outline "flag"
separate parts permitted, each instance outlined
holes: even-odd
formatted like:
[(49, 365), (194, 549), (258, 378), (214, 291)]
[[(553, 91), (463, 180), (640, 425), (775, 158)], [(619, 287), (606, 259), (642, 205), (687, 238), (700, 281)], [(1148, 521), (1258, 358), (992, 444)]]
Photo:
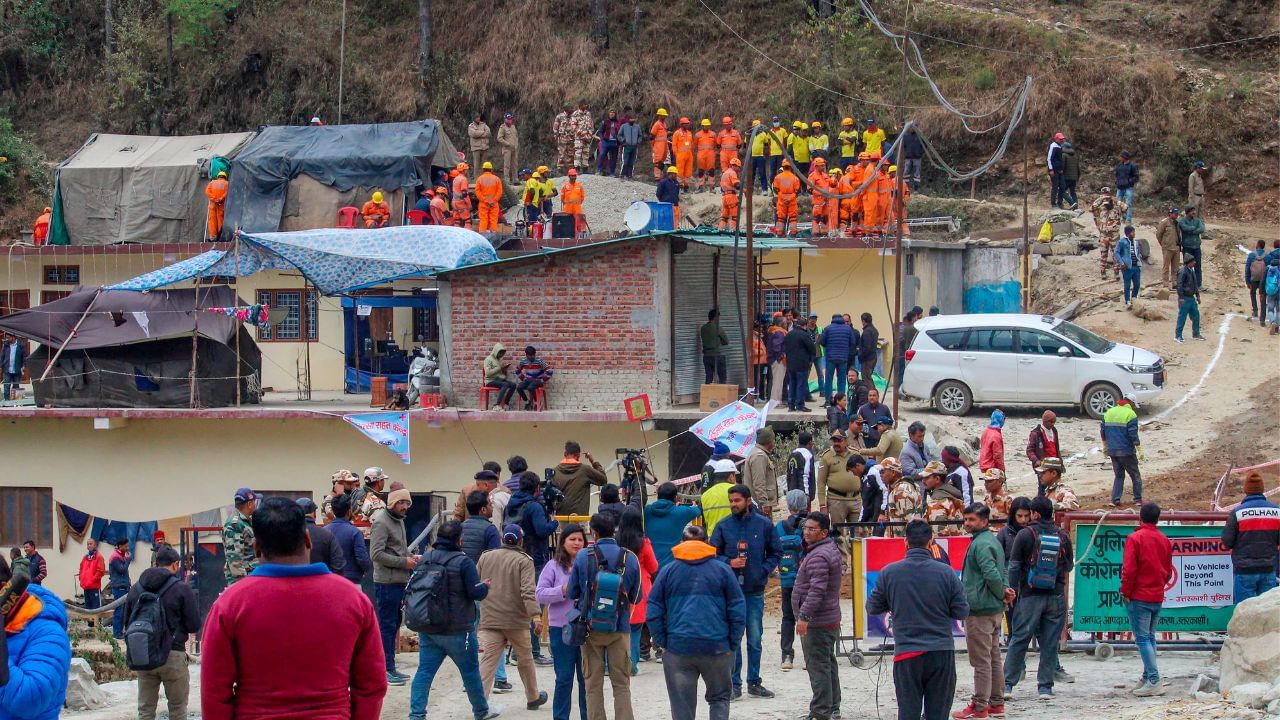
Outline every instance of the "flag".
[(405, 412), (374, 412), (343, 415), (343, 419), (352, 425), (376, 443), (387, 448), (406, 464), (410, 464), (409, 425), (409, 414)]
[(718, 441), (728, 446), (732, 455), (744, 458), (754, 446), (756, 432), (760, 425), (761, 414), (751, 405), (741, 401), (736, 401), (722, 407), (699, 421), (690, 428), (691, 432), (710, 448)]

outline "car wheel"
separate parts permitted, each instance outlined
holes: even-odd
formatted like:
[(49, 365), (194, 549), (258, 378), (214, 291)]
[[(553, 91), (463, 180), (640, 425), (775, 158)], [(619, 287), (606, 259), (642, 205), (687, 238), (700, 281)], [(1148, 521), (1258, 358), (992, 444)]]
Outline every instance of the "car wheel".
[(1121, 397), (1119, 390), (1115, 386), (1108, 383), (1098, 383), (1089, 387), (1084, 394), (1082, 405), (1085, 412), (1094, 419), (1101, 420), (1107, 411), (1116, 404)]
[(944, 415), (963, 416), (971, 410), (973, 402), (972, 394), (969, 388), (961, 382), (949, 380), (943, 382), (935, 389), (933, 401), (934, 406)]

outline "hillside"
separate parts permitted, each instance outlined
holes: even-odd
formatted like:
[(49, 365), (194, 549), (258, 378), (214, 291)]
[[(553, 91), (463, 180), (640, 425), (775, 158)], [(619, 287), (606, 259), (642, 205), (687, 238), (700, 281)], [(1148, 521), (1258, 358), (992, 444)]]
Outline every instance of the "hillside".
[[(891, 42), (862, 19), (854, 4), (838, 3), (833, 17), (818, 20), (805, 0), (544, 1), (538, 0), (433, 0), (433, 49), (426, 75), (419, 75), (418, 3), (405, 0), (348, 0), (342, 122), (372, 122), (438, 116), (458, 141), (470, 116), (515, 112), (523, 131), (525, 161), (549, 160), (550, 120), (562, 103), (585, 100), (593, 110), (629, 107), (645, 119), (660, 105), (679, 115), (825, 119), (874, 115), (891, 128), (913, 117), (957, 167), (969, 168), (993, 154), (1000, 132), (972, 135), (938, 106), (924, 80), (904, 75), (902, 59)], [(1064, 2), (1002, 0), (901, 3), (873, 3), (887, 25), (910, 27), (939, 86), (951, 98), (982, 113), (996, 106), (1026, 74), (1035, 80), (1026, 120), (1027, 156), (1042, 163), (1044, 141), (1056, 130), (1066, 131), (1098, 174), (1081, 182), (1082, 196), (1108, 181), (1112, 160), (1121, 148), (1131, 150), (1146, 173), (1139, 191), (1151, 204), (1181, 197), (1189, 163), (1203, 157), (1215, 170), (1213, 194), (1249, 218), (1277, 221), (1280, 147), (1276, 132), (1280, 16), (1269, 1), (1180, 0), (1147, 6), (1116, 0)], [(342, 0), (114, 0), (111, 53), (105, 47), (104, 16), (70, 0), (0, 0), (0, 156), (0, 238), (14, 237), (47, 201), (51, 167), (95, 131), (171, 134), (245, 130), (264, 124), (305, 123), (313, 114), (337, 122)], [(980, 193), (1017, 190), (1023, 152), (1019, 133), (1004, 160), (978, 182)], [(589, 3), (608, 5), (608, 48), (592, 43)], [(1159, 51), (1265, 35), (1264, 39), (1168, 54)], [(937, 180), (929, 192), (967, 194), (968, 189)], [(712, 9), (759, 51), (751, 50), (714, 17)], [(1032, 167), (1037, 192), (1048, 192), (1042, 169)], [(790, 75), (761, 54), (833, 92)]]

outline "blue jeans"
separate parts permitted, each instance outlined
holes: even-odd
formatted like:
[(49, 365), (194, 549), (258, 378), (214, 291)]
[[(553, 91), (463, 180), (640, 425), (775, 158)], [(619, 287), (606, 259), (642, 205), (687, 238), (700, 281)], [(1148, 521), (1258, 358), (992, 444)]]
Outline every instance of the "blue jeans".
[(1202, 247), (1195, 247), (1193, 248), (1184, 248), (1183, 251), (1186, 254), (1190, 254), (1194, 259), (1196, 264), (1194, 269), (1196, 280), (1197, 288), (1203, 287), (1202, 253)]
[(797, 410), (804, 405), (808, 384), (809, 369), (799, 371), (788, 370), (789, 386), (790, 391), (789, 402), (789, 410)]
[[(815, 359), (815, 365), (817, 372), (817, 378), (819, 386), (819, 390), (822, 394), (825, 402), (827, 392), (823, 388), (823, 380), (826, 372), (827, 362), (825, 356), (820, 356)], [(807, 401), (812, 399), (812, 395), (808, 392), (806, 387), (805, 399)]]
[(1183, 297), (1179, 299), (1179, 306), (1175, 336), (1178, 339), (1182, 339), (1184, 326), (1187, 318), (1190, 317), (1192, 321), (1193, 336), (1201, 336), (1200, 327), (1200, 314), (1198, 308), (1198, 303), (1195, 297)]
[(779, 174), (783, 158), (780, 154), (779, 156), (770, 156), (768, 169), (769, 173), (768, 180), (771, 188), (773, 179)]
[(21, 373), (11, 373), (7, 371), (3, 373), (3, 400), (10, 400), (15, 388), (20, 387), (21, 381)]
[[(752, 686), (761, 684), (760, 669), (762, 646), (764, 599), (763, 593), (745, 594), (746, 612), (746, 626), (745, 639), (747, 647), (747, 685)], [(738, 688), (742, 686), (742, 654), (740, 646), (735, 649), (735, 658), (732, 676), (733, 687)]]
[(825, 371), (823, 375), (822, 393), (825, 400), (830, 401), (833, 392), (846, 393), (848, 366), (847, 361), (842, 363), (826, 361), (825, 366)]
[(615, 171), (618, 154), (618, 140), (613, 140), (601, 139), (600, 144), (597, 161), (597, 167), (599, 174), (606, 175), (612, 175)]
[(1128, 304), (1132, 298), (1137, 299), (1140, 288), (1140, 277), (1141, 271), (1139, 266), (1133, 268), (1125, 268), (1121, 270), (1123, 289), (1124, 302)]
[(768, 168), (768, 159), (763, 157), (752, 157), (749, 162), (753, 167), (752, 171), (759, 183), (762, 192), (768, 193), (769, 189)]
[(637, 673), (638, 669), (640, 654), (641, 639), (644, 623), (632, 623), (630, 633), (630, 645), (631, 667), (633, 674)]
[(579, 718), (583, 720), (587, 719), (586, 694), (580, 648), (572, 647), (564, 643), (562, 637), (563, 627), (550, 627), (550, 641), (555, 677), (552, 708), (552, 720), (569, 720), (572, 708), (572, 690), (576, 676), (578, 691)]
[(1160, 678), (1157, 663), (1156, 642), (1155, 635), (1162, 604), (1136, 601), (1130, 601), (1127, 606), (1131, 627), (1143, 665), (1143, 674), (1141, 679), (1153, 684), (1159, 684)]
[(1040, 648), (1037, 682), (1039, 690), (1051, 690), (1054, 684), (1054, 675), (1058, 660), (1058, 649), (1059, 637), (1066, 622), (1066, 601), (1064, 596), (1028, 593), (1019, 597), (1013, 611), (1012, 626), (1005, 663), (1005, 686), (1012, 687), (1018, 683), (1025, 668), (1027, 651), (1033, 638), (1038, 640)]
[(1126, 203), (1127, 208), (1125, 216), (1125, 220), (1126, 224), (1132, 224), (1133, 208), (1133, 188), (1116, 188), (1116, 198)]
[(395, 659), (396, 641), (402, 618), (401, 611), (405, 585), (401, 583), (375, 583), (375, 605), (387, 672), (394, 672), (396, 668)]
[(458, 669), (475, 718), (484, 718), (489, 711), (480, 675), (478, 657), (478, 645), (471, 639), (469, 634), (447, 635), (435, 635), (419, 634), (420, 649), (419, 654), (419, 665), (411, 683), (409, 720), (420, 720), (426, 717), (429, 696), (432, 683), (445, 658), (452, 660)]
[[(112, 621), (113, 636), (122, 639), (126, 623), (125, 608), (123, 603), (113, 610)], [(112, 592), (113, 601), (115, 599), (126, 597), (128, 593), (128, 587), (113, 587)]]
[(1274, 572), (1269, 571), (1260, 573), (1236, 573), (1234, 577), (1234, 602), (1238, 604), (1243, 601), (1260, 595), (1277, 586), (1277, 578)]
[(633, 177), (634, 166), (634, 162), (637, 151), (637, 146), (622, 146), (622, 161), (621, 176), (629, 178)]

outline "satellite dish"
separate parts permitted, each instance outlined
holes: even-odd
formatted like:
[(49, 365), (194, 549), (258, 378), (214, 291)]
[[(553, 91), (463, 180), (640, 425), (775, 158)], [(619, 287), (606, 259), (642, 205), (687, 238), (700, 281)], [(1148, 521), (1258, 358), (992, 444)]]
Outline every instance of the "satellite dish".
[(290, 310), (286, 307), (270, 307), (268, 310), (268, 316), (269, 322), (273, 325), (278, 325), (284, 322), (287, 318)]
[(631, 204), (624, 214), (624, 222), (631, 231), (637, 233), (642, 231), (649, 227), (652, 221), (652, 210), (648, 204), (640, 201), (636, 201)]

